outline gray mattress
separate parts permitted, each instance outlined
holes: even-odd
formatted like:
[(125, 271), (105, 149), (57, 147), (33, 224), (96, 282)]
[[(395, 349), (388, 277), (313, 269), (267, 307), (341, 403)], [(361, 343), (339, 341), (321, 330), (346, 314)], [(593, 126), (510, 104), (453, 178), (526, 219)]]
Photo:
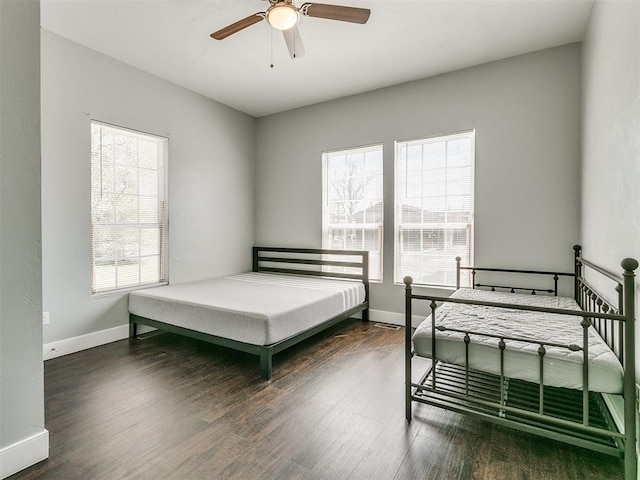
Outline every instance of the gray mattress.
[[(436, 312), (436, 324), (458, 329), (537, 340), (561, 344), (574, 344), (582, 346), (583, 340), (582, 317), (550, 314), (445, 302)], [(589, 326), (589, 390), (618, 394), (622, 392), (623, 378), (623, 368), (615, 355), (593, 328)], [(544, 365), (544, 385), (577, 389), (583, 388), (582, 372), (583, 352), (574, 352), (560, 347), (547, 347)], [(493, 292), (474, 289), (459, 289), (452, 296), (456, 298), (564, 309), (580, 310), (573, 298)], [(507, 340), (505, 354), (505, 376), (539, 383), (539, 344)], [(500, 357), (496, 338), (471, 336), (469, 363), (471, 368), (500, 375)], [(462, 333), (437, 331), (436, 358), (446, 362), (461, 365), (465, 365), (465, 347)], [(417, 355), (432, 358), (431, 320), (428, 319), (420, 324), (413, 336), (413, 345)]]
[(180, 284), (161, 286), (132, 292), (129, 296), (129, 310), (132, 314), (208, 334), (256, 345), (270, 345), (309, 329), (362, 303), (365, 298), (364, 285), (360, 282), (346, 281), (303, 276), (272, 274), (250, 272), (233, 276), (216, 278)]

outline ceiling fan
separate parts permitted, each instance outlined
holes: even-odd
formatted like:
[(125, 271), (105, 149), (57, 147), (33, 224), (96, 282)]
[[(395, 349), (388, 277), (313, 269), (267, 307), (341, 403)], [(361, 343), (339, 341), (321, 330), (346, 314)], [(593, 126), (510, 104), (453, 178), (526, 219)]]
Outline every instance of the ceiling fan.
[(316, 3), (305, 3), (299, 7), (295, 5), (293, 0), (268, 0), (270, 5), (266, 12), (258, 12), (225, 27), (209, 35), (214, 39), (221, 40), (265, 19), (274, 28), (282, 31), (291, 57), (296, 58), (302, 56), (304, 52), (297, 25), (301, 15), (312, 17), (363, 24), (368, 21), (370, 14), (370, 9)]

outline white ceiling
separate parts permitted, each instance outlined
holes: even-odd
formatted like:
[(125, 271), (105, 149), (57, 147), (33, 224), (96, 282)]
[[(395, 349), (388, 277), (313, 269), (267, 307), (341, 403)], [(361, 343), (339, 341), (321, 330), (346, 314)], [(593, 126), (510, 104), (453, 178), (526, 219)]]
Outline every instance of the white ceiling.
[(302, 16), (298, 25), (306, 52), (305, 56), (291, 60), (282, 36), (263, 21), (220, 41), (211, 39), (209, 34), (252, 13), (265, 11), (269, 4), (264, 0), (41, 0), (41, 22), (43, 28), (256, 117), (426, 77), (520, 54), (582, 40), (594, 0), (329, 0), (325, 3), (371, 8), (369, 23), (361, 25)]

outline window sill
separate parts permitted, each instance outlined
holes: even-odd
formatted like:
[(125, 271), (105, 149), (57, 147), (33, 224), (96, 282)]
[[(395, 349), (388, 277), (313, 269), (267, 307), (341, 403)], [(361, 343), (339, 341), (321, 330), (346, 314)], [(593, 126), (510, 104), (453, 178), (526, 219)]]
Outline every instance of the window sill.
[[(449, 286), (441, 285), (436, 285), (422, 284), (412, 283), (412, 288), (422, 288), (434, 290), (439, 291), (443, 291), (452, 292), (456, 290), (456, 287), (453, 285)], [(401, 286), (405, 286), (404, 282), (394, 282), (394, 285)], [(463, 288), (465, 287), (460, 287)]]
[(98, 298), (118, 295), (131, 292), (137, 290), (155, 287), (169, 284), (167, 281), (149, 284), (139, 285), (123, 288), (105, 291), (92, 293), (91, 296), (93, 298)]

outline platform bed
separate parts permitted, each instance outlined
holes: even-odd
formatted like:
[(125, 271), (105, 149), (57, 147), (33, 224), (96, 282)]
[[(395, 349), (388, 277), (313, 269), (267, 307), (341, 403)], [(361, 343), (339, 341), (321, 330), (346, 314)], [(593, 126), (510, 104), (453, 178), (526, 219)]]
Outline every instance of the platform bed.
[(161, 286), (132, 292), (129, 297), (130, 337), (137, 337), (137, 325), (144, 325), (260, 356), (260, 371), (263, 380), (270, 380), (272, 375), (272, 359), (274, 355), (360, 312), (363, 321), (368, 321), (369, 305), (368, 252), (339, 250), (265, 247), (253, 247), (253, 271), (249, 273), (182, 284)]
[[(413, 294), (411, 277), (406, 277), (405, 408), (407, 421), (412, 419), (412, 402), (419, 402), (478, 417), (501, 425), (624, 458), (626, 480), (635, 480), (637, 471), (634, 312), (635, 270), (639, 263), (633, 259), (624, 259), (621, 263), (624, 273), (616, 275), (582, 258), (580, 246), (574, 246), (575, 272), (568, 273), (461, 266), (457, 258), (457, 291), (450, 297)], [(531, 276), (553, 278), (553, 287), (532, 288), (504, 286), (510, 282), (493, 282), (497, 275), (506, 275), (522, 279)], [(411, 322), (413, 301), (428, 301), (431, 314), (412, 334)], [(430, 358), (429, 366), (417, 382), (413, 381), (412, 360), (414, 356)], [(563, 277), (572, 277), (574, 298), (558, 298), (558, 280)], [(614, 283), (610, 295), (602, 295), (595, 290), (592, 283), (602, 284), (602, 278)], [(460, 289), (461, 277), (469, 274), (471, 289)], [(478, 283), (477, 274), (493, 276), (491, 283)], [(619, 414), (615, 404), (624, 403), (624, 414)]]

